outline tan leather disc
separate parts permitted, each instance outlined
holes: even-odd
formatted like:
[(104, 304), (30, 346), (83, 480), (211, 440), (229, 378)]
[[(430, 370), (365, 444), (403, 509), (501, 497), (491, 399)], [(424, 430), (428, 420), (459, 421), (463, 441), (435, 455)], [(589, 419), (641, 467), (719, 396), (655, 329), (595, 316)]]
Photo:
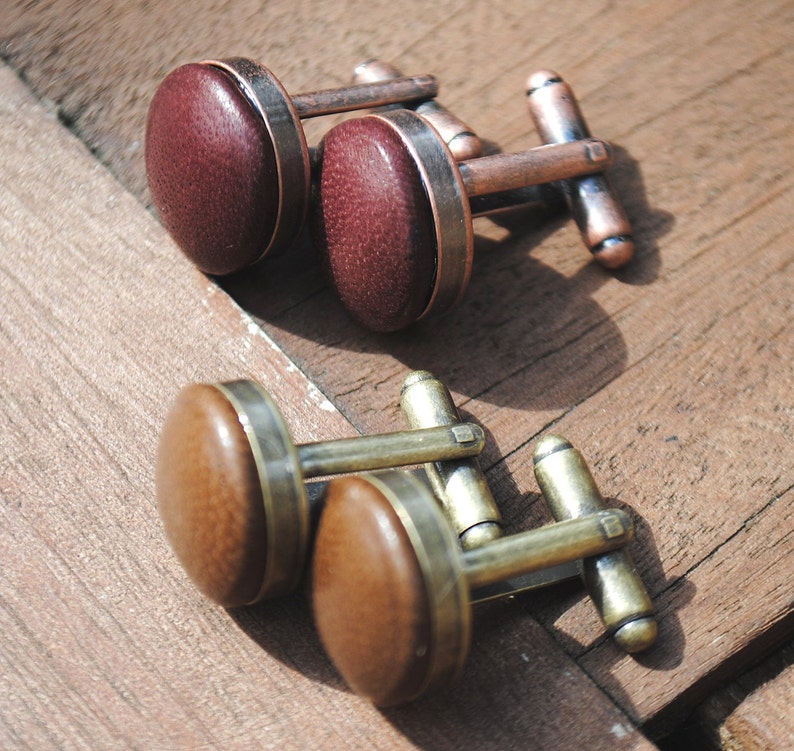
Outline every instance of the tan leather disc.
[(260, 482), (250, 444), (234, 408), (220, 390), (211, 385), (193, 384), (182, 390), (167, 415), (159, 447), (156, 476), (158, 505), (168, 538), (185, 570), (203, 593), (220, 604), (229, 607), (249, 603), (257, 597), (264, 575), (267, 553), (265, 515)]
[(313, 589), (314, 610), (318, 631), (329, 656), (352, 689), (379, 705), (392, 705), (412, 699), (424, 684), (431, 652), (431, 630), (429, 606), (421, 569), (410, 540), (392, 507), (376, 487), (358, 476), (331, 481), (315, 546)]

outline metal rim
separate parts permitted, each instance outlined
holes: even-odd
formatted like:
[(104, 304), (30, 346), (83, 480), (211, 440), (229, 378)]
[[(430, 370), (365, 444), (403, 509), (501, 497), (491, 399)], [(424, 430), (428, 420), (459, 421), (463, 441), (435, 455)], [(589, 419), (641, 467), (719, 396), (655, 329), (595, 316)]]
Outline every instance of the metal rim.
[(409, 150), (419, 171), (426, 194), (431, 206), (436, 240), (436, 270), (433, 291), (419, 319), (426, 317), (431, 311), (442, 313), (452, 309), (461, 299), (468, 285), (473, 261), (473, 233), (470, 203), (455, 159), (434, 128), (421, 116), (411, 110), (394, 110), (373, 115), (391, 126)]
[(431, 621), (431, 654), (426, 675), (412, 699), (447, 683), (458, 675), (468, 654), (471, 636), (471, 610), (468, 584), (464, 574), (458, 541), (429, 488), (409, 473), (401, 470), (387, 470), (366, 475), (367, 481), (375, 485), (397, 514), (413, 546), (429, 602)]
[(311, 168), (309, 150), (299, 117), (293, 106), (291, 97), (271, 71), (254, 60), (243, 58), (230, 58), (222, 60), (208, 60), (203, 62), (223, 70), (233, 77), (243, 93), (262, 119), (273, 145), (278, 175), (279, 190), (277, 218), (270, 241), (257, 260), (261, 259), (271, 251), (286, 247), (295, 241), (306, 220), (310, 200)]
[(302, 574), (307, 554), (309, 531), (309, 502), (302, 475), (297, 451), (279, 411), (269, 395), (262, 387), (251, 381), (236, 381), (216, 385), (236, 410), (254, 456), (258, 472), (266, 523), (266, 564), (259, 592), (249, 604), (268, 598), (288, 593), (295, 588)]

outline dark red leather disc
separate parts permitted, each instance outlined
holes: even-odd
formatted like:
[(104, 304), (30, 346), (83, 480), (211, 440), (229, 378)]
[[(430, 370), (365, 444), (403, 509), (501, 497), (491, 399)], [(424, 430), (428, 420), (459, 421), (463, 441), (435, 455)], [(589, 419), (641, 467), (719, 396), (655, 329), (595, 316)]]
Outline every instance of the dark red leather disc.
[(350, 314), (368, 329), (384, 332), (401, 329), (416, 321), (425, 311), (434, 289), (437, 247), (433, 215), (418, 167), (405, 142), (394, 128), (376, 117), (366, 117), (344, 122), (330, 131), (322, 143), (322, 166), (313, 213), (315, 239), (325, 260), (332, 283)]
[(227, 73), (209, 64), (193, 63), (178, 68), (166, 77), (158, 89), (150, 106), (147, 126), (145, 154), (148, 179), (154, 203), (162, 222), (184, 253), (203, 271), (213, 274), (226, 274), (254, 263), (266, 250), (273, 234), (279, 207), (279, 189), (274, 146), (262, 119)]

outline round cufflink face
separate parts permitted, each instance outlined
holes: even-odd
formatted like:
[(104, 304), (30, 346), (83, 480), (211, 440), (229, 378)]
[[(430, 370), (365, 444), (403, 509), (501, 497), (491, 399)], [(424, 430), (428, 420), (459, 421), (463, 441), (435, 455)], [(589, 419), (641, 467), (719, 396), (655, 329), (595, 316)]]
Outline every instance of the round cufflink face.
[[(176, 69), (164, 79), (151, 102), (147, 124), (145, 155), (147, 175), (153, 202), (164, 226), (192, 262), (208, 274), (227, 274), (255, 263), (275, 244), (293, 239), (305, 216), (308, 197), (308, 150), (297, 117), (292, 112), (288, 96), (268, 70), (249, 61), (236, 60), (214, 63), (192, 63)], [(274, 106), (277, 110), (273, 118), (267, 114)]]
[(148, 179), (153, 201), (163, 224), (183, 251), (199, 268), (208, 273), (221, 274), (255, 262), (267, 246), (272, 233), (278, 206), (277, 169), (274, 149), (262, 120), (229, 75), (214, 66), (198, 63), (183, 66), (172, 72), (158, 88), (149, 110), (146, 139), (146, 162)]
[(167, 414), (158, 451), (156, 478), (158, 505), (168, 539), (188, 575), (206, 596), (228, 608), (289, 592), (302, 571), (308, 534), (308, 502), (299, 474), (297, 455), (277, 410), (264, 393), (247, 381), (221, 385), (191, 384), (180, 393)]
[(415, 113), (402, 110), (347, 121), (329, 131), (322, 143), (322, 165), (313, 217), (316, 238), (333, 285), (345, 307), (358, 322), (371, 330), (386, 332), (406, 328), (431, 310), (442, 311), (456, 304), (469, 280), (473, 248), (470, 211), (454, 160), (431, 126)]
[(345, 306), (354, 318), (373, 331), (389, 331), (402, 328), (420, 317), (432, 293), (435, 276), (435, 237), (432, 214), (428, 205), (421, 175), (403, 140), (382, 120), (367, 117), (344, 122), (326, 134), (322, 148), (322, 168), (318, 193), (319, 235), (331, 281)]
[(242, 605), (254, 599), (258, 593), (265, 565), (266, 553), (264, 543), (266, 525), (257, 469), (246, 435), (239, 425), (238, 416), (231, 404), (213, 386), (193, 385), (182, 391), (170, 410), (162, 432), (157, 465), (157, 492), (159, 508), (168, 538), (181, 563), (199, 589), (213, 600), (227, 606)]
[(323, 643), (332, 661), (353, 690), (382, 707), (407, 702), (446, 682), (457, 674), (468, 651), (470, 635), (470, 612), (467, 584), (460, 568), (460, 555), (446, 553), (458, 550), (456, 540), (429, 490), (409, 474), (394, 471), (331, 481), (316, 541), (312, 583), (315, 620)]

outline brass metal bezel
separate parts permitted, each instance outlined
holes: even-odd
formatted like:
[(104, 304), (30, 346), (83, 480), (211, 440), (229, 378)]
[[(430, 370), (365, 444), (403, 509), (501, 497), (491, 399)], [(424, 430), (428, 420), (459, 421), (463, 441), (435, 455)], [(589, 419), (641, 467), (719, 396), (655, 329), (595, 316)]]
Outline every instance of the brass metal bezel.
[(428, 487), (411, 474), (394, 469), (362, 476), (375, 486), (392, 507), (399, 518), (412, 544), (427, 595), (430, 609), (432, 634), (431, 657), (424, 681), (417, 691), (416, 697), (450, 682), (459, 674), (468, 654), (471, 638), (471, 613), (469, 587), (464, 573), (457, 539)]
[(290, 592), (295, 588), (303, 573), (309, 541), (310, 511), (308, 498), (295, 445), (277, 407), (265, 389), (253, 382), (243, 380), (214, 385), (234, 407), (247, 438), (257, 467), (266, 522), (266, 564), (259, 593), (249, 604)]

